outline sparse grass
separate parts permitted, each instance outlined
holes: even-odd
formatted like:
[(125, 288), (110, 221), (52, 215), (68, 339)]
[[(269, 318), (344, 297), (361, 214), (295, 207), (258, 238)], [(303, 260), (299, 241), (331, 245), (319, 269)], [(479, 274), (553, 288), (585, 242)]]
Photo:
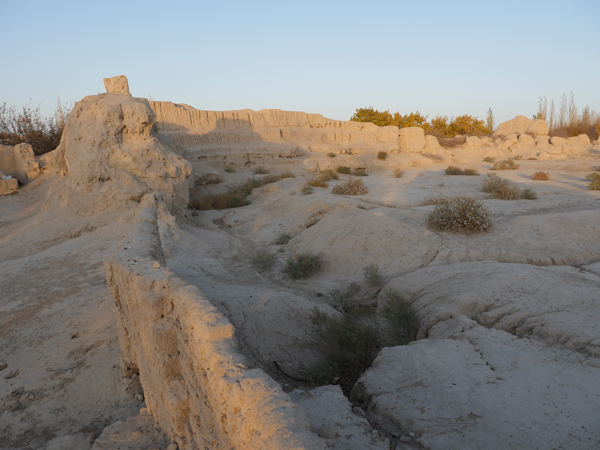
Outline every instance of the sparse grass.
[(350, 174), (351, 172), (351, 168), (347, 166), (340, 166), (335, 170), (339, 173), (344, 174)]
[(276, 261), (276, 255), (265, 248), (256, 251), (252, 258), (252, 263), (257, 269), (262, 270), (270, 270), (274, 265)]
[(339, 176), (336, 172), (331, 169), (328, 169), (323, 171), (318, 175), (315, 176), (306, 182), (306, 186), (317, 187), (321, 187), (325, 188), (329, 186), (329, 181), (334, 180), (338, 180)]
[(477, 232), (485, 232), (490, 231), (493, 227), (493, 222), (491, 213), (481, 201), (465, 195), (458, 195), (458, 196), (440, 199), (438, 203), (428, 217), (427, 222), (428, 227), (435, 230), (444, 231), (450, 231), (462, 229)]
[(344, 313), (352, 311), (356, 308), (356, 297), (361, 290), (361, 285), (357, 282), (352, 282), (345, 286), (341, 285), (336, 288), (332, 289), (329, 293), (333, 300), (335, 308)]
[(332, 193), (338, 195), (363, 195), (368, 193), (368, 189), (363, 183), (362, 179), (353, 179), (341, 184), (336, 186), (332, 189)]
[(377, 158), (380, 160), (385, 161), (387, 158), (388, 157), (388, 153), (385, 151), (379, 151), (377, 155)]
[(320, 266), (320, 261), (318, 256), (310, 253), (301, 253), (291, 257), (287, 261), (287, 265), (284, 272), (288, 273), (293, 279), (305, 279), (317, 273)]
[(394, 170), (394, 177), (397, 178), (401, 178), (403, 176), (404, 172), (404, 170), (398, 168)]
[(363, 273), (365, 278), (369, 285), (374, 286), (380, 286), (383, 282), (383, 277), (380, 270), (378, 264), (372, 263), (363, 268)]
[(417, 315), (410, 302), (404, 299), (400, 293), (393, 289), (386, 289), (383, 294), (385, 297), (385, 303), (382, 309), (382, 316), (386, 319), (392, 330), (394, 345), (405, 345), (415, 340), (416, 338), (420, 323)]
[(263, 167), (264, 166), (258, 166), (254, 171), (255, 174), (269, 174), (269, 170)]
[(541, 172), (537, 172), (531, 175), (531, 178), (534, 180), (541, 181), (545, 181), (550, 180), (550, 177), (548, 173), (547, 172), (543, 172), (539, 171)]
[(281, 233), (278, 237), (275, 242), (276, 245), (285, 245), (291, 240), (293, 236), (291, 234), (287, 233)]
[(496, 158), (488, 156), (489, 157), (484, 158), (484, 161), (490, 163), (494, 163), (496, 160)]
[(509, 159), (506, 160), (494, 163), (493, 167), (489, 170), (515, 170), (519, 169), (519, 165), (515, 164), (513, 160)]
[(368, 173), (363, 169), (356, 169), (353, 173), (354, 176), (368, 176)]
[[(483, 192), (490, 193), (494, 198), (506, 200), (517, 200), (523, 198), (523, 191), (510, 180), (498, 177), (496, 174), (488, 174), (486, 178), (483, 180), (482, 187)], [(536, 194), (529, 190), (527, 199), (535, 199), (530, 197)]]
[(337, 155), (336, 153), (330, 152), (326, 155), (331, 158), (335, 158)]
[(460, 167), (456, 166), (448, 166), (445, 170), (445, 174), (448, 175), (458, 175), (477, 176), (480, 174), (479, 173), (476, 169), (472, 168), (468, 168), (462, 169)]
[(301, 191), (303, 195), (309, 195), (313, 193), (314, 192), (314, 188), (310, 186), (304, 186)]

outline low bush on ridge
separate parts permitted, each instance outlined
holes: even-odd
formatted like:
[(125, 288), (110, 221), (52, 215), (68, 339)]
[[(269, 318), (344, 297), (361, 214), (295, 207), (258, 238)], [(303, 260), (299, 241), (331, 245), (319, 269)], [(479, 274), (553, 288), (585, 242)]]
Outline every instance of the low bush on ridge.
[(445, 174), (448, 175), (458, 175), (477, 176), (480, 174), (479, 173), (476, 169), (472, 168), (461, 169), (460, 167), (456, 166), (448, 166), (445, 170)]
[(484, 178), (482, 185), (482, 191), (491, 194), (495, 198), (505, 200), (515, 200), (522, 199), (533, 200), (537, 199), (536, 193), (530, 189), (521, 190), (518, 186), (508, 179), (498, 177), (496, 174), (488, 174), (486, 178)]
[(305, 279), (317, 273), (320, 267), (320, 261), (318, 256), (310, 253), (301, 253), (293, 256), (287, 260), (287, 264), (285, 270), (293, 279)]
[(353, 179), (347, 181), (344, 183), (337, 185), (332, 189), (332, 193), (338, 195), (363, 195), (368, 193), (368, 189), (363, 183), (362, 179)]
[(428, 227), (435, 230), (444, 231), (450, 231), (462, 229), (477, 232), (485, 232), (490, 231), (493, 227), (493, 222), (491, 213), (481, 201), (465, 195), (460, 195), (453, 197), (441, 198), (438, 203), (428, 217), (427, 222)]
[(536, 172), (533, 174), (531, 176), (532, 179), (538, 181), (545, 181), (550, 180), (549, 174), (547, 172), (543, 172), (539, 171), (541, 172)]

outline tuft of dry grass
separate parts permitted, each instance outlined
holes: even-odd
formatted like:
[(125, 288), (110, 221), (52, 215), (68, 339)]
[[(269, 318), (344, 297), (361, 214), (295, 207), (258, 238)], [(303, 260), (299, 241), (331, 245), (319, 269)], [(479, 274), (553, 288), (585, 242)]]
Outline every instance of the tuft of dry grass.
[(548, 173), (546, 172), (537, 172), (533, 174), (532, 173), (531, 178), (534, 180), (541, 181), (545, 181), (550, 180), (550, 177)]
[(403, 176), (404, 172), (404, 170), (398, 168), (394, 170), (394, 177), (397, 178), (401, 178)]
[(335, 170), (339, 173), (344, 174), (350, 174), (351, 172), (351, 168), (347, 166), (340, 166)]
[(332, 189), (332, 193), (338, 195), (363, 195), (368, 193), (368, 189), (363, 182), (361, 178), (349, 180), (342, 184), (336, 186)]
[(305, 184), (306, 186), (315, 187), (321, 187), (325, 188), (329, 186), (328, 181), (335, 180), (339, 179), (339, 175), (334, 171), (329, 169), (324, 171), (323, 171), (318, 175), (315, 176), (309, 180)]
[(380, 160), (385, 161), (387, 158), (388, 157), (388, 153), (385, 151), (379, 151), (377, 155), (377, 158)]

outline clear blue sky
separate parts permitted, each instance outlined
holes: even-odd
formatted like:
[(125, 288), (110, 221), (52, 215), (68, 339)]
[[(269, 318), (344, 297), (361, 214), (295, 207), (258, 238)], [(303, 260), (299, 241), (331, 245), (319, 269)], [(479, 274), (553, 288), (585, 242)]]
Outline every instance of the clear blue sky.
[(558, 103), (562, 93), (574, 92), (578, 108), (588, 105), (600, 114), (600, 0), (545, 1), (523, 0), (494, 1), (309, 1), (120, 1), (0, 0), (0, 39), (2, 43), (0, 79), (0, 101), (12, 105), (41, 104), (44, 115), (52, 115), (58, 98), (65, 102), (104, 92), (102, 78), (126, 74), (134, 96), (185, 103), (200, 109), (216, 110), (273, 108), (320, 113), (331, 118), (348, 120), (356, 108), (370, 106), (383, 110), (452, 116), (470, 114), (483, 119), (491, 106), (497, 124), (520, 114), (530, 116), (535, 113), (540, 95)]

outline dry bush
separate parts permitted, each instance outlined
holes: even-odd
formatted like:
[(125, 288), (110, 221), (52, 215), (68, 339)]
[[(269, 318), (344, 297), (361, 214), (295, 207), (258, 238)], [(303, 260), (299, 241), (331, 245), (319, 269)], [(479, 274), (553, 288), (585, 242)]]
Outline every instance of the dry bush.
[(328, 294), (333, 298), (335, 308), (344, 313), (353, 311), (357, 306), (356, 298), (362, 289), (358, 282), (352, 282), (346, 286), (341, 285), (331, 290)]
[(388, 153), (385, 151), (379, 151), (377, 155), (377, 158), (380, 160), (385, 161), (387, 158), (388, 157)]
[(485, 157), (484, 160), (486, 162), (493, 163), (497, 160), (493, 157), (487, 156), (489, 157)]
[(546, 172), (537, 172), (533, 174), (532, 173), (531, 178), (534, 180), (541, 181), (545, 181), (550, 180), (549, 174)]
[(514, 160), (522, 160), (523, 158), (523, 156), (521, 155), (516, 155), (514, 158)]
[(465, 168), (463, 171), (463, 175), (468, 176), (479, 176), (479, 172), (476, 169), (472, 168)]
[(332, 193), (338, 195), (362, 195), (368, 193), (368, 189), (363, 183), (362, 179), (353, 179), (341, 184), (336, 186), (332, 189)]
[(353, 173), (354, 176), (368, 176), (368, 173), (363, 169), (356, 169)]
[(339, 173), (344, 174), (350, 174), (351, 172), (351, 168), (347, 166), (340, 166), (335, 170)]
[(593, 190), (600, 190), (600, 178), (596, 178), (592, 180), (591, 181), (589, 185), (588, 184), (588, 189)]
[(234, 166), (230, 164), (225, 167), (224, 170), (227, 173), (236, 173), (236, 170)]
[(25, 142), (31, 145), (36, 155), (41, 155), (55, 149), (59, 144), (65, 127), (71, 112), (72, 106), (65, 106), (61, 105), (59, 100), (55, 113), (54, 118), (45, 118), (41, 117), (39, 105), (35, 110), (29, 105), (23, 108), (20, 112), (14, 107), (8, 107), (5, 102), (0, 108), (0, 144), (15, 146), (20, 143)]
[(305, 184), (306, 187), (317, 187), (326, 188), (329, 186), (328, 182), (324, 181), (323, 177), (319, 175), (312, 178), (308, 180)]
[(382, 309), (382, 315), (387, 321), (391, 328), (393, 340), (392, 345), (405, 345), (417, 339), (416, 338), (420, 323), (417, 315), (410, 302), (403, 298), (402, 295), (393, 289), (388, 288), (382, 293), (385, 297), (385, 302)]
[(492, 194), (494, 198), (506, 200), (516, 200), (521, 198), (522, 194), (522, 190), (510, 180), (498, 177), (494, 174), (488, 174), (488, 176), (483, 180), (482, 187), (483, 192), (490, 193)]
[(368, 283), (372, 286), (380, 286), (383, 282), (383, 277), (381, 273), (378, 264), (372, 263), (367, 266), (363, 269), (364, 276)]
[(337, 156), (337, 154), (332, 152), (330, 152), (326, 155), (329, 157), (333, 158)]
[(596, 179), (600, 179), (600, 173), (594, 172), (591, 173), (586, 175), (585, 178), (590, 181), (592, 181)]
[(269, 170), (263, 167), (264, 166), (258, 166), (254, 171), (255, 174), (269, 174)]
[(404, 172), (404, 170), (398, 168), (394, 170), (394, 177), (399, 178), (401, 178), (403, 176)]
[(252, 264), (259, 270), (270, 270), (274, 265), (276, 261), (276, 255), (265, 248), (256, 251), (252, 257)]
[(275, 242), (275, 245), (284, 245), (288, 243), (292, 238), (292, 235), (288, 233), (281, 233), (278, 237)]
[(456, 166), (448, 166), (445, 170), (445, 174), (448, 175), (462, 175), (463, 173), (462, 169)]
[(293, 279), (304, 279), (316, 274), (320, 267), (320, 260), (318, 256), (310, 253), (301, 253), (296, 255), (295, 255), (287, 260), (287, 265), (284, 272), (288, 273)]
[(310, 186), (304, 186), (301, 191), (303, 195), (309, 195), (313, 193), (314, 192), (314, 188)]
[(535, 200), (538, 198), (536, 193), (530, 189), (523, 189), (521, 192), (521, 199), (531, 200)]
[(326, 181), (338, 180), (339, 176), (337, 172), (332, 169), (328, 169), (323, 171), (322, 171), (320, 176)]
[(513, 160), (509, 159), (506, 160), (494, 163), (493, 167), (489, 170), (517, 170), (519, 167), (519, 165), (515, 164)]
[(427, 221), (428, 227), (435, 230), (446, 231), (461, 229), (477, 232), (485, 232), (490, 231), (493, 227), (492, 216), (490, 212), (481, 201), (465, 195), (456, 196), (444, 199), (439, 203), (429, 215)]

